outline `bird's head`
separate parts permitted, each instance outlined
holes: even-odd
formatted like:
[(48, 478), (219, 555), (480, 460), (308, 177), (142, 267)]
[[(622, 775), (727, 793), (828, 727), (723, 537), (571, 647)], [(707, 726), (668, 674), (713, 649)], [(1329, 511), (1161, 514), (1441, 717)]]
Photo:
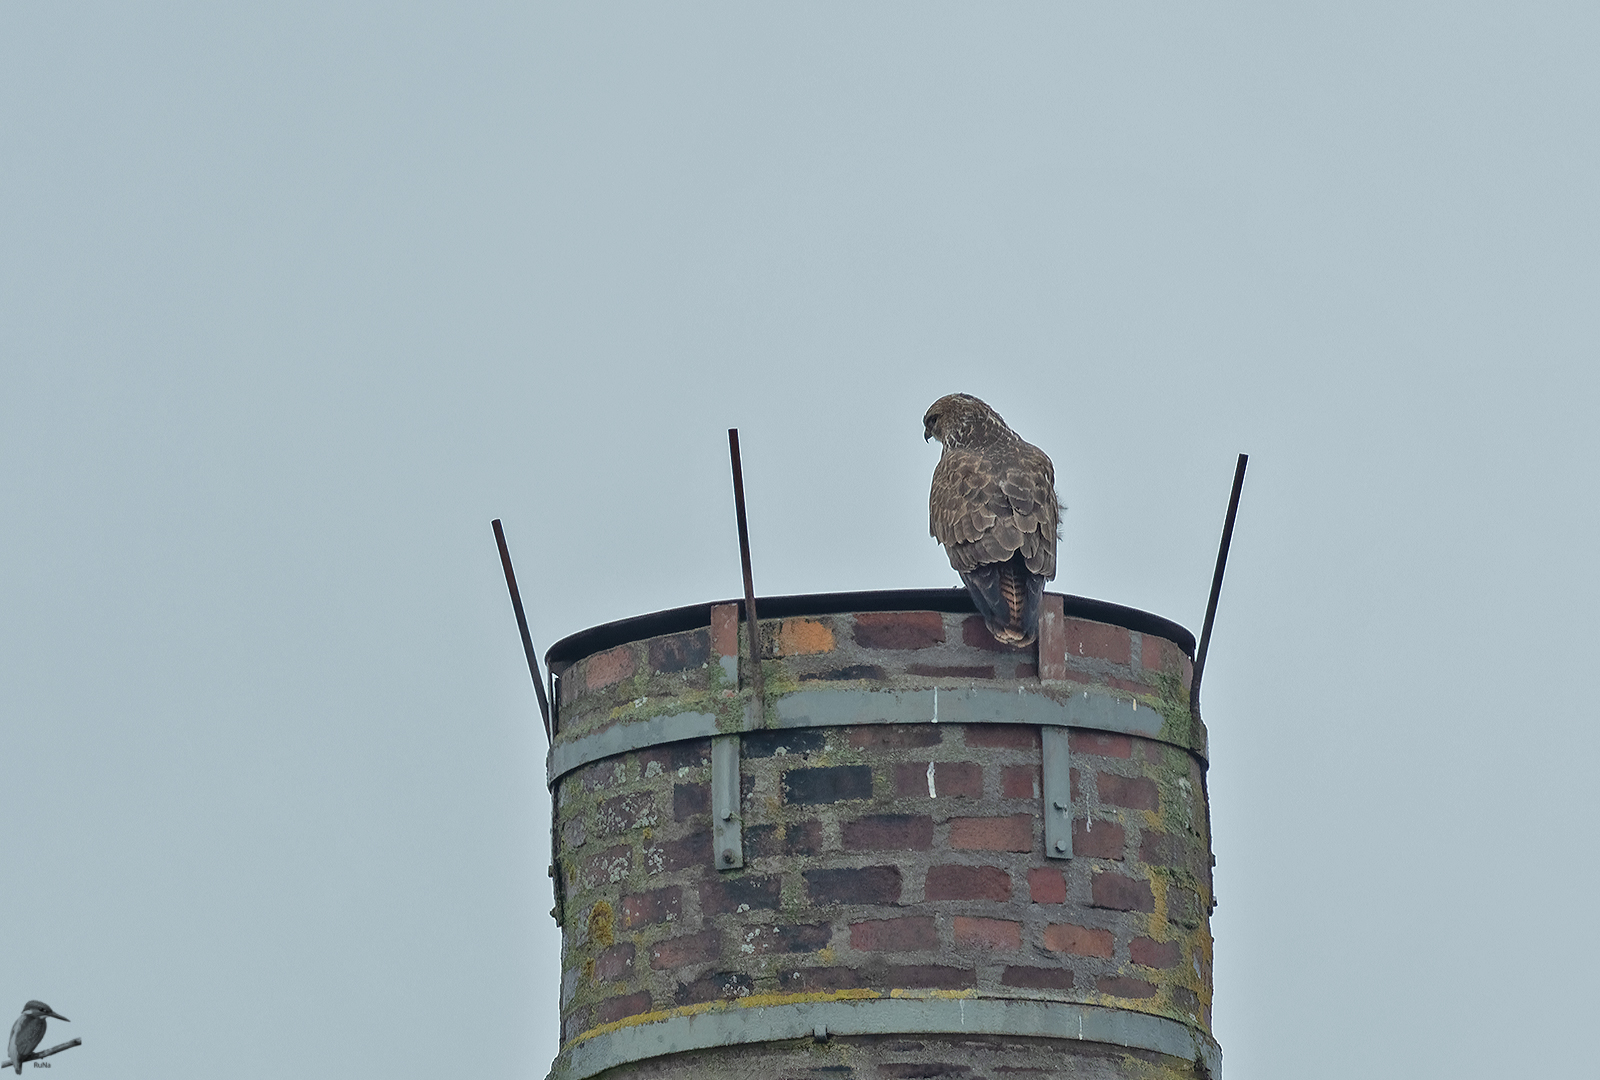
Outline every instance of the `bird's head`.
[(51, 1017), (69, 1023), (69, 1019), (53, 1011), (50, 1006), (41, 1001), (31, 1000), (24, 1005), (23, 1014), (39, 1017)]
[(958, 393), (944, 396), (930, 406), (924, 416), (925, 441), (937, 438), (946, 449), (968, 445), (979, 435), (991, 427), (1003, 431), (1009, 430), (997, 413), (983, 401), (970, 395)]

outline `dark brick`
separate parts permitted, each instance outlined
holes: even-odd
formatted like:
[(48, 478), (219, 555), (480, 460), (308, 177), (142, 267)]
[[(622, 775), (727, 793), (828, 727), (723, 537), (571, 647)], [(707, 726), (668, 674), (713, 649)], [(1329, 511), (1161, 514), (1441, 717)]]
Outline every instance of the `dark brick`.
[(854, 616), (854, 640), (860, 646), (873, 649), (910, 650), (925, 648), (945, 642), (943, 616), (936, 612), (878, 612), (874, 613), (859, 613)]
[(967, 746), (997, 749), (1016, 749), (1027, 750), (1040, 748), (1040, 739), (1037, 727), (1029, 725), (987, 724), (973, 724), (965, 726), (965, 741)]
[(709, 784), (681, 784), (674, 785), (673, 800), (674, 820), (681, 822), (698, 817), (709, 818), (711, 800)]
[(822, 831), (820, 821), (810, 820), (802, 822), (783, 825), (771, 824), (746, 827), (743, 833), (746, 856), (750, 858), (779, 855), (809, 856), (818, 854), (822, 849)]
[(966, 618), (962, 625), (962, 637), (964, 645), (992, 652), (1013, 652), (1032, 651), (1032, 646), (1019, 647), (1001, 643), (994, 639), (981, 616), (974, 615)]
[(895, 866), (877, 866), (858, 869), (816, 869), (803, 871), (808, 897), (815, 903), (851, 903), (874, 904), (895, 903), (899, 901), (902, 888), (901, 872)]
[(850, 947), (864, 951), (895, 951), (900, 952), (934, 950), (940, 946), (934, 920), (930, 915), (859, 922), (850, 924)]
[(653, 826), (659, 822), (654, 791), (636, 791), (606, 800), (599, 805), (594, 819), (598, 837), (614, 836)]
[(1131, 663), (1131, 633), (1123, 628), (1086, 620), (1067, 618), (1066, 623), (1066, 652), (1069, 657), (1105, 659), (1113, 663), (1126, 665)]
[(1002, 797), (1007, 798), (1035, 799), (1040, 797), (1040, 768), (1032, 765), (1003, 766), (1001, 779)]
[(654, 670), (664, 673), (674, 673), (701, 666), (708, 662), (710, 654), (710, 636), (708, 630), (700, 630), (654, 639), (649, 644), (649, 655), (650, 665)]
[(624, 942), (603, 950), (596, 959), (596, 977), (603, 981), (613, 981), (627, 977), (631, 973), (634, 959), (635, 947), (632, 942)]
[(1038, 666), (1036, 663), (1024, 662), (1016, 664), (1014, 677), (1019, 680), (1037, 678), (1038, 676)]
[(1096, 981), (1097, 989), (1102, 993), (1113, 996), (1127, 998), (1147, 998), (1155, 995), (1156, 989), (1152, 984), (1144, 980), (1127, 976), (1101, 976)]
[(996, 679), (995, 667), (991, 665), (973, 666), (913, 664), (907, 667), (907, 674), (917, 676), (958, 679)]
[(1044, 928), (1043, 941), (1046, 948), (1053, 951), (1109, 959), (1113, 956), (1115, 939), (1109, 930), (1084, 927), (1073, 924), (1052, 924)]
[(1015, 966), (1007, 966), (1002, 974), (1001, 985), (1033, 989), (1070, 990), (1074, 985), (1074, 973), (1070, 969)]
[(855, 799), (870, 799), (872, 795), (872, 780), (871, 767), (864, 765), (842, 765), (825, 767), (785, 770), (782, 775), (783, 800), (790, 805), (820, 805)]
[(651, 765), (656, 764), (662, 772), (675, 772), (679, 769), (710, 766), (710, 739), (695, 739), (652, 746), (639, 751), (638, 759), (642, 777), (652, 775)]
[[(936, 798), (982, 798), (982, 766), (973, 762), (937, 762), (935, 766), (934, 779)], [(927, 797), (928, 784), (927, 775), (928, 761), (899, 763), (895, 764), (894, 781), (897, 795), (903, 797)]]
[(676, 871), (710, 863), (712, 848), (712, 832), (708, 827), (677, 840), (661, 842), (644, 849), (643, 860), (646, 872), (652, 874)]
[(1154, 911), (1154, 901), (1150, 883), (1146, 880), (1130, 878), (1114, 872), (1102, 872), (1094, 875), (1091, 886), (1091, 906), (1114, 910), (1149, 912)]
[(990, 866), (943, 865), (931, 867), (928, 871), (925, 884), (925, 898), (930, 901), (943, 900), (1009, 900), (1012, 894), (1010, 875), (1002, 868)]
[(1171, 989), (1174, 1003), (1192, 1014), (1199, 1012), (1199, 1000), (1197, 994), (1187, 987), (1176, 986)]
[(748, 996), (753, 990), (753, 980), (749, 974), (741, 972), (718, 972), (707, 974), (691, 982), (678, 984), (673, 995), (678, 1006), (720, 1000), (733, 1000)]
[(826, 742), (826, 731), (819, 729), (750, 732), (742, 736), (740, 750), (742, 756), (748, 758), (766, 758), (784, 754), (808, 754), (822, 751)]
[(745, 941), (741, 948), (748, 946), (754, 954), (788, 953), (811, 952), (826, 947), (832, 939), (832, 925), (827, 923), (801, 925), (781, 924), (760, 927), (744, 932)]
[(609, 759), (598, 762), (583, 769), (580, 774), (582, 786), (589, 791), (597, 791), (624, 783), (627, 777), (626, 762), (620, 759)]
[(1069, 735), (1069, 748), (1071, 753), (1127, 759), (1131, 757), (1132, 740), (1128, 735), (1084, 730), (1070, 730)]
[(631, 850), (625, 846), (615, 846), (590, 857), (585, 863), (579, 874), (579, 889), (589, 890), (624, 881), (631, 874)]
[(699, 933), (672, 938), (659, 942), (651, 947), (651, 967), (658, 970), (676, 969), (716, 960), (721, 953), (721, 936), (717, 930), (706, 930)]
[(626, 896), (621, 899), (622, 923), (624, 930), (641, 926), (664, 923), (679, 916), (681, 909), (681, 889), (676, 886), (664, 888)]
[(930, 724), (883, 724), (856, 726), (848, 729), (848, 742), (855, 749), (893, 749), (920, 748), (937, 745), (941, 742), (942, 732), (938, 726)]
[(1200, 905), (1198, 895), (1190, 889), (1179, 886), (1174, 886), (1167, 891), (1167, 915), (1170, 920), (1189, 927), (1198, 926), (1200, 919)]
[(1066, 900), (1065, 878), (1062, 871), (1051, 868), (1038, 868), (1028, 870), (1028, 877), (1030, 900), (1034, 903), (1063, 904)]
[(952, 921), (952, 933), (956, 946), (1014, 950), (1021, 947), (1021, 924), (1015, 921), (963, 916), (955, 916)]
[(633, 994), (604, 1000), (597, 1004), (594, 1011), (596, 1025), (611, 1023), (632, 1016), (650, 1012), (652, 1007), (651, 995), (646, 991), (641, 991)]
[(1073, 855), (1118, 860), (1124, 859), (1125, 831), (1122, 825), (1106, 821), (1095, 821), (1090, 829), (1088, 820), (1079, 818), (1073, 821)]
[(876, 1076), (884, 1080), (938, 1080), (945, 1077), (968, 1077), (974, 1075), (972, 1067), (955, 1063), (933, 1062), (920, 1063), (902, 1062), (897, 1063), (885, 1062), (877, 1065)]
[(1001, 817), (959, 818), (950, 820), (949, 844), (952, 849), (1021, 852), (1033, 851), (1034, 817), (1030, 814)]
[(864, 680), (883, 681), (888, 678), (887, 672), (881, 667), (876, 665), (851, 665), (843, 667), (821, 671), (799, 673), (798, 681), (843, 681)]
[(974, 970), (935, 965), (887, 965), (868, 967), (867, 973), (872, 985), (893, 988), (961, 989), (975, 986), (976, 976)]
[(780, 991), (791, 993), (805, 991), (834, 991), (857, 988), (867, 984), (863, 974), (850, 967), (810, 967), (782, 971), (779, 976)]
[(1154, 780), (1142, 777), (1126, 777), (1101, 772), (1096, 778), (1099, 797), (1102, 803), (1140, 810), (1155, 811), (1158, 807), (1158, 790)]
[(1136, 937), (1130, 943), (1130, 960), (1134, 963), (1153, 968), (1170, 969), (1176, 965), (1180, 957), (1180, 948), (1177, 942), (1159, 942), (1147, 937)]
[(1198, 843), (1183, 836), (1147, 830), (1142, 833), (1139, 858), (1146, 865), (1189, 869), (1209, 887), (1211, 878), (1211, 867), (1203, 849)]
[(865, 817), (845, 823), (842, 829), (844, 850), (852, 851), (925, 850), (931, 848), (934, 828), (933, 819), (927, 815), (888, 814)]
[(731, 877), (724, 875), (703, 882), (698, 886), (702, 916), (736, 913), (741, 910), (772, 910), (778, 907), (781, 889), (781, 877), (777, 875)]

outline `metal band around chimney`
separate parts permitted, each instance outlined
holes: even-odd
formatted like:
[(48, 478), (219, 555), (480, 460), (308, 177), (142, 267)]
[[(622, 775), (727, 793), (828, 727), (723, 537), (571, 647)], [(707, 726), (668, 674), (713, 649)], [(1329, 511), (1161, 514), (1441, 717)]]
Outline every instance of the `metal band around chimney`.
[(662, 1056), (726, 1046), (756, 1044), (803, 1038), (887, 1035), (950, 1035), (1046, 1038), (1088, 1042), (1162, 1054), (1181, 1060), (1201, 1062), (1213, 1080), (1221, 1080), (1221, 1049), (1212, 1039), (1179, 1021), (1140, 1012), (1071, 1003), (1016, 999), (944, 998), (875, 998), (870, 1000), (802, 1002), (743, 1007), (733, 1002), (727, 1007), (644, 1022), (584, 1038), (564, 1048), (551, 1069), (552, 1080), (585, 1080), (620, 1065)]

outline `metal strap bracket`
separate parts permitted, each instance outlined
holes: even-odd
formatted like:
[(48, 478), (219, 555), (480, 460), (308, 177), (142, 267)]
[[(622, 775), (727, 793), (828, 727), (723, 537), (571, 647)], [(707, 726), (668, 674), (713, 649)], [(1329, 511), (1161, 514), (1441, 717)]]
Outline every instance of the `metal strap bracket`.
[[(711, 739), (712, 761), (712, 859), (714, 867), (721, 872), (743, 867), (740, 765), (741, 737), (737, 734), (716, 735)], [(738, 606), (729, 604), (712, 608), (712, 633), (713, 645), (725, 676), (736, 687), (739, 681), (738, 634)]]
[(1039, 729), (1042, 742), (1042, 791), (1045, 853), (1047, 858), (1069, 859), (1073, 857), (1070, 770), (1069, 728), (1056, 726), (1043, 726)]

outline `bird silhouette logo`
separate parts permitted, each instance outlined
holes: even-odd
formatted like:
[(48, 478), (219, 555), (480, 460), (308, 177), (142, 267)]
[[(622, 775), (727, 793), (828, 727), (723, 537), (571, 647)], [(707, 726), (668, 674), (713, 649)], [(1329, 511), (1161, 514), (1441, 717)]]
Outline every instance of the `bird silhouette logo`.
[(0, 1065), (0, 1070), (8, 1065), (14, 1068), (16, 1073), (20, 1075), (24, 1061), (40, 1059), (81, 1043), (81, 1039), (74, 1039), (43, 1052), (35, 1052), (43, 1039), (47, 1026), (47, 1017), (70, 1023), (69, 1019), (57, 1013), (42, 1001), (30, 1000), (25, 1004), (22, 1013), (12, 1026), (8, 1044), (8, 1060)]

